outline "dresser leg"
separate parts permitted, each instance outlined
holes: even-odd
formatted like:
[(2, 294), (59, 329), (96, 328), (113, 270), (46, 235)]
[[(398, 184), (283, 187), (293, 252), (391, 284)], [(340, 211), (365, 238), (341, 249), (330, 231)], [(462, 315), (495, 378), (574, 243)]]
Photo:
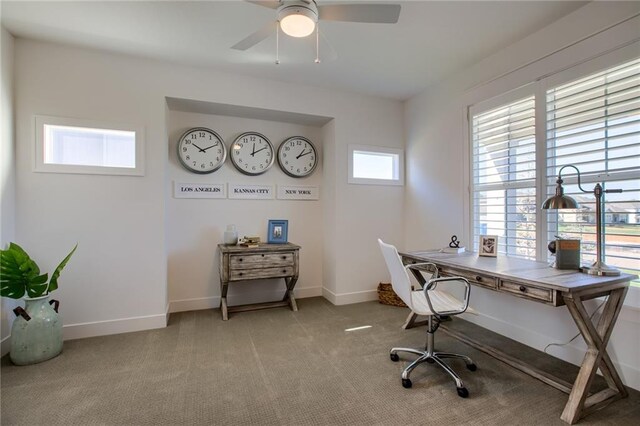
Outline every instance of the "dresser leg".
[(221, 308), (222, 317), (223, 321), (227, 321), (228, 319), (228, 314), (226, 297), (221, 297), (221, 304), (220, 308)]

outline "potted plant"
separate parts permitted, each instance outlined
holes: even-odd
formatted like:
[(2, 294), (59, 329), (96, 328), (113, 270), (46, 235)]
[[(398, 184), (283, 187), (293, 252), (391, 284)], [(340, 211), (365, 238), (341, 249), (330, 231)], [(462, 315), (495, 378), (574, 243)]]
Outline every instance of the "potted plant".
[(10, 298), (19, 299), (24, 297), (26, 306), (14, 308), (17, 318), (13, 321), (11, 336), (12, 345), (10, 353), (11, 360), (18, 365), (26, 365), (44, 361), (54, 357), (62, 351), (62, 320), (58, 313), (59, 304), (58, 300), (49, 300), (51, 292), (57, 289), (60, 273), (76, 250), (77, 244), (52, 273), (50, 279), (48, 273), (41, 274), (38, 266), (20, 246), (11, 242), (7, 250), (0, 250), (0, 296)]

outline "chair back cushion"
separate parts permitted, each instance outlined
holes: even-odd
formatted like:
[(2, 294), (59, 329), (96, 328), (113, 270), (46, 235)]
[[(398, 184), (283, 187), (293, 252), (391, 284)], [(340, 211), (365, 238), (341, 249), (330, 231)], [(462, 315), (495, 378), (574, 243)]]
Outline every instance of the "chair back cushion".
[(411, 293), (411, 282), (407, 272), (399, 256), (396, 248), (392, 245), (386, 244), (382, 240), (378, 239), (381, 250), (391, 277), (392, 286), (394, 291), (403, 301), (409, 308), (413, 309)]

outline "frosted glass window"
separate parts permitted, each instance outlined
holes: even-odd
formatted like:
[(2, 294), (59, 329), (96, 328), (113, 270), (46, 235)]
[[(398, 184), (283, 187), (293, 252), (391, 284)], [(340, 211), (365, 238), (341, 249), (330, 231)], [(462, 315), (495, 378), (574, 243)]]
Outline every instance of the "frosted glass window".
[(129, 125), (111, 124), (66, 118), (37, 116), (36, 123), (35, 154), (36, 152), (35, 171), (40, 172), (129, 175), (143, 175), (144, 141), (142, 128)]
[(349, 183), (366, 184), (403, 185), (403, 151), (398, 149), (379, 147), (368, 147), (349, 145)]

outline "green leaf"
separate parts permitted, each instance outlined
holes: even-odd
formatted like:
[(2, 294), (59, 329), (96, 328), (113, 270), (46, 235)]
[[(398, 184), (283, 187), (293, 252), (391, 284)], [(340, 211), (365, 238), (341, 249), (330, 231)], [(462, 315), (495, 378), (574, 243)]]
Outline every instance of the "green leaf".
[(49, 285), (48, 292), (52, 292), (58, 288), (58, 279), (62, 270), (66, 265), (69, 260), (77, 248), (77, 243), (76, 245), (69, 254), (65, 257), (52, 274), (51, 279)]
[(47, 287), (48, 273), (44, 274), (31, 279), (27, 286), (27, 293), (28, 297), (39, 297), (45, 294)]
[(4, 250), (0, 250), (0, 296), (17, 299), (23, 297), (31, 281), (39, 276), (39, 269), (37, 265), (19, 245), (11, 243), (8, 249)]

